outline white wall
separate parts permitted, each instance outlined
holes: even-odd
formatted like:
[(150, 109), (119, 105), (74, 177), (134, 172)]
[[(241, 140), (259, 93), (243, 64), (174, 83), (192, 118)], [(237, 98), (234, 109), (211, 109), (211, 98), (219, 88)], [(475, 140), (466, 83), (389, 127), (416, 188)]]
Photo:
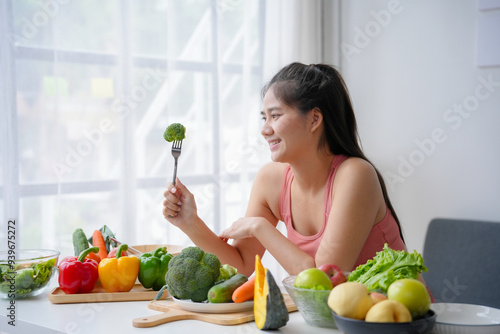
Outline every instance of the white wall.
[[(352, 96), (363, 146), (368, 156), (385, 176), (393, 203), (401, 220), (409, 249), (422, 250), (428, 222), (435, 217), (469, 218), (500, 221), (500, 67), (480, 68), (475, 65), (477, 18), (499, 12), (479, 12), (475, 0), (419, 0), (377, 1), (341, 1), (341, 40), (342, 46), (341, 69)], [(461, 105), (463, 117), (457, 112)], [(365, 39), (359, 31), (365, 31)]]

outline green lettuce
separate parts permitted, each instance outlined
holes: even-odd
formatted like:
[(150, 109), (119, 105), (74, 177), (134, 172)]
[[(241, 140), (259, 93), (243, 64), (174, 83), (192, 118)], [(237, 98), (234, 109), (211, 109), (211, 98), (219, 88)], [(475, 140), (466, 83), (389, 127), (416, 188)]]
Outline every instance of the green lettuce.
[(377, 252), (376, 256), (362, 265), (360, 265), (348, 275), (348, 282), (359, 282), (365, 284), (369, 291), (377, 291), (386, 294), (389, 286), (395, 281), (400, 279), (407, 278), (417, 279), (420, 273), (429, 270), (424, 265), (424, 259), (416, 250), (412, 253), (401, 251), (397, 251), (390, 248), (386, 242), (382, 251)]
[(56, 266), (56, 258), (42, 262), (29, 264), (29, 265), (24, 264), (16, 265), (12, 268), (8, 265), (0, 265), (0, 292), (7, 295), (14, 292), (11, 289), (11, 281), (14, 280), (15, 287), (15, 294), (16, 298), (28, 296), (34, 291), (47, 285), (48, 284)]
[(225, 264), (221, 266), (220, 270), (220, 274), (216, 282), (216, 284), (227, 280), (237, 274), (238, 274), (238, 269), (228, 264)]

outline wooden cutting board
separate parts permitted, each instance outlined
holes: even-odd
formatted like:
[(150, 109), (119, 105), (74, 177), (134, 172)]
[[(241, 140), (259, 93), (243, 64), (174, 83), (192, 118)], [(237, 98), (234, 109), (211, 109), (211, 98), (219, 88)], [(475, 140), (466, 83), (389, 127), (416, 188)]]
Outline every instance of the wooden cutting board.
[[(135, 284), (130, 292), (120, 292), (108, 293), (102, 286), (98, 284), (91, 293), (81, 294), (67, 294), (58, 287), (54, 288), (50, 293), (48, 297), (51, 302), (55, 304), (78, 303), (112, 302), (137, 301), (150, 301), (154, 299), (158, 292), (150, 289), (146, 289), (140, 284)], [(168, 293), (164, 293), (164, 298), (168, 297)]]
[[(254, 320), (254, 314), (253, 309), (247, 311), (231, 313), (201, 313), (188, 311), (183, 309), (175, 303), (172, 299), (151, 301), (148, 304), (148, 308), (159, 311), (164, 313), (152, 316), (137, 318), (133, 320), (133, 326), (142, 328), (151, 327), (178, 320), (197, 320), (222, 325), (235, 325), (249, 322)], [(288, 294), (283, 294), (284, 300), (287, 308), (289, 312), (297, 311), (297, 308)]]

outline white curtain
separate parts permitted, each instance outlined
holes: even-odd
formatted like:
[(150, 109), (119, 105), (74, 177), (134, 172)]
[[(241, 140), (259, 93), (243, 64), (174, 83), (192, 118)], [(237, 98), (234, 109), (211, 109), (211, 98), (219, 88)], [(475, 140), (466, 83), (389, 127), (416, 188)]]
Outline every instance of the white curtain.
[(293, 61), (314, 63), (322, 61), (322, 41), (324, 37), (321, 0), (218, 0), (177, 1), (171, 0), (141, 1), (137, 0), (35, 1), (30, 2), (6, 0), (0, 6), (0, 72), (2, 93), (0, 103), (1, 140), (0, 145), (0, 208), (2, 249), (7, 243), (7, 220), (16, 219), (16, 248), (55, 248), (65, 255), (73, 254), (71, 233), (79, 227), (88, 235), (105, 224), (114, 231), (118, 239), (129, 244), (190, 244), (188, 238), (164, 220), (162, 214), (163, 190), (172, 177), (173, 163), (169, 145), (162, 137), (165, 127), (174, 122), (183, 123), (187, 129), (178, 168), (178, 176), (195, 194), (200, 215), (214, 231), (218, 232), (244, 214), (253, 177), (259, 168), (270, 159), (268, 149), (260, 134), (260, 87), (281, 67)]
[[(263, 76), (266, 81), (270, 80), (275, 73), (285, 66), (293, 62), (301, 62), (306, 64), (323, 62), (324, 32), (323, 15), (324, 1), (320, 0), (272, 0), (266, 2), (266, 25), (264, 55)], [(273, 257), (266, 253), (262, 260), (264, 266), (268, 268), (279, 283), (288, 275)], [(286, 236), (286, 228), (281, 221), (277, 228)]]
[(305, 63), (318, 63), (324, 60), (322, 58), (323, 35), (322, 26), (323, 18), (322, 16), (323, 0), (273, 0), (266, 2), (266, 31), (265, 48), (264, 77), (269, 78), (281, 68), (289, 63), (297, 61)]

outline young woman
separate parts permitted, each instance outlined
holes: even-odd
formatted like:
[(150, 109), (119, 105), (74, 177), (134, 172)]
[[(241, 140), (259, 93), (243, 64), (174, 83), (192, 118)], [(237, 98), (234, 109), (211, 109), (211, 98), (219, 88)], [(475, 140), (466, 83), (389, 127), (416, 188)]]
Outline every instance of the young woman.
[[(321, 64), (311, 65), (292, 63), (281, 70), (263, 89), (262, 135), (269, 144), (272, 161), (259, 171), (253, 185), (245, 217), (239, 219), (218, 236), (210, 230), (197, 214), (195, 198), (179, 180), (175, 187), (169, 183), (165, 196), (163, 214), (168, 221), (182, 230), (199, 247), (218, 256), (222, 263), (228, 263), (238, 268), (241, 273), (249, 276), (254, 270), (255, 254), (262, 256), (266, 249), (290, 275), (295, 275), (307, 268), (320, 266), (324, 264), (335, 264), (345, 271), (349, 271), (371, 259), (387, 242), (392, 249), (403, 250), (405, 246), (398, 219), (390, 202), (382, 177), (362, 152), (358, 140), (356, 121), (347, 88), (338, 71), (330, 66)], [(287, 238), (275, 228), (280, 219), (286, 224)], [(231, 243), (226, 243), (226, 239), (233, 239)]]

